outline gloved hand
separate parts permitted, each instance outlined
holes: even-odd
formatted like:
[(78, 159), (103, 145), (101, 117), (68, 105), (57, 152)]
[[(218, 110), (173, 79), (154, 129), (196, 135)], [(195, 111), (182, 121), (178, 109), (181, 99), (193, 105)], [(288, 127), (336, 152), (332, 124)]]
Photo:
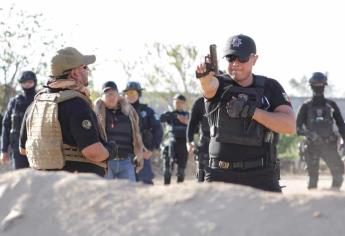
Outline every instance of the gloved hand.
[(108, 160), (112, 160), (115, 159), (118, 153), (118, 147), (115, 141), (114, 142), (113, 140), (108, 142), (104, 145), (107, 150), (108, 150), (109, 154)]
[(251, 118), (254, 114), (256, 107), (255, 102), (249, 101), (248, 101), (243, 97), (236, 98), (234, 97), (227, 103), (226, 108), (227, 112), (230, 118)]

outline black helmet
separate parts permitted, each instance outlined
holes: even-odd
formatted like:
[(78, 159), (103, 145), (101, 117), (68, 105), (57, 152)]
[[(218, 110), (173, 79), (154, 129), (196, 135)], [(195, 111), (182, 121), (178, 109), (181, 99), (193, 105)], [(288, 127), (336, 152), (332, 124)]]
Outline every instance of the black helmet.
[(136, 90), (138, 93), (140, 97), (142, 93), (143, 88), (142, 90), (140, 83), (139, 82), (131, 81), (127, 83), (126, 88), (122, 91), (125, 92), (129, 90)]
[(175, 100), (179, 100), (186, 101), (186, 97), (181, 94), (177, 94), (172, 98)]
[(312, 86), (317, 85), (323, 85), (323, 86), (327, 85), (327, 78), (323, 73), (319, 72), (315, 72), (315, 74), (314, 72), (309, 80), (309, 84)]
[(35, 83), (36, 85), (37, 81), (36, 74), (34, 72), (30, 71), (24, 71), (21, 75), (21, 76), (18, 81), (20, 83), (22, 83), (26, 81), (33, 80)]

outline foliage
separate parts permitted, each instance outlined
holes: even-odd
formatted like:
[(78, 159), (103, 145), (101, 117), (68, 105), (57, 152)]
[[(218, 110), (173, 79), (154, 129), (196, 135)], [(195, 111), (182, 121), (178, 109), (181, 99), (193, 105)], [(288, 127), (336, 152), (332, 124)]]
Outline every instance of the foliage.
[(283, 159), (286, 158), (291, 159), (295, 159), (299, 157), (298, 150), (298, 143), (301, 141), (302, 137), (295, 135), (297, 134), (293, 134), (291, 135), (280, 135), (280, 138), (277, 146), (278, 156), (278, 157)]
[(0, 8), (0, 83), (6, 85), (4, 91), (0, 95), (0, 107), (3, 112), (10, 97), (13, 96), (13, 92), (17, 83), (17, 80), (22, 70), (31, 70), (38, 74), (46, 74), (47, 66), (46, 52), (55, 51), (57, 45), (62, 48), (62, 44), (58, 45), (59, 39), (63, 35), (57, 35), (44, 25), (45, 19), (42, 14), (34, 14), (26, 12), (27, 11), (17, 9), (15, 5), (13, 5), (8, 9)]
[(147, 91), (151, 92), (155, 91), (157, 96), (156, 99), (163, 99), (165, 102), (170, 100), (173, 95), (177, 93), (183, 93), (187, 98), (187, 108), (191, 105), (193, 98), (198, 91), (198, 82), (195, 78), (195, 70), (196, 58), (198, 57), (198, 53), (195, 47), (181, 44), (171, 45), (167, 45), (157, 42), (150, 45), (146, 45), (144, 56), (138, 57), (137, 61), (129, 61), (120, 56), (121, 59), (116, 60), (116, 63), (120, 65), (125, 73), (128, 81), (135, 77), (138, 78), (144, 78), (147, 80), (143, 85)]
[[(292, 78), (289, 82), (290, 86), (294, 89), (296, 93), (295, 95), (299, 97), (308, 97), (312, 95), (312, 92), (309, 85), (309, 78), (308, 78), (305, 76), (301, 77), (303, 78), (298, 79)], [(334, 85), (330, 84), (330, 82), (328, 82), (328, 86), (326, 86), (325, 93), (326, 96), (333, 96), (334, 94), (334, 89), (335, 89)], [(327, 72), (323, 73), (327, 76), (328, 76), (328, 73)]]
[(165, 45), (157, 42), (150, 46), (146, 45), (148, 58), (145, 61), (151, 62), (153, 70), (146, 71), (145, 76), (147, 79), (147, 88), (158, 91), (166, 91), (172, 93), (183, 93), (187, 98), (191, 98), (192, 93), (198, 93), (198, 82), (195, 78), (195, 66), (198, 53), (194, 46), (183, 45), (179, 44), (175, 45)]
[(311, 93), (310, 90), (308, 82), (308, 78), (305, 76), (302, 77), (302, 78), (298, 80), (293, 78), (289, 81), (290, 86), (296, 91), (299, 96), (303, 96), (305, 97), (310, 96)]

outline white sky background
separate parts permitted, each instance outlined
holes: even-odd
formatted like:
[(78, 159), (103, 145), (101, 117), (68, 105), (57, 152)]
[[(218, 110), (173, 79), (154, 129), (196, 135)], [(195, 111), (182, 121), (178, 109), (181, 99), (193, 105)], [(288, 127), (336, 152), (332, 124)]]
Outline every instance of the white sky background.
[[(207, 54), (209, 44), (217, 44), (219, 58), (226, 39), (232, 35), (242, 33), (250, 36), (256, 41), (259, 58), (253, 72), (277, 79), (291, 95), (292, 93), (288, 83), (291, 78), (300, 78), (305, 75), (309, 77), (313, 71), (329, 72), (329, 83), (335, 85), (335, 96), (345, 96), (345, 80), (343, 76), (343, 55), (345, 55), (345, 40), (344, 29), (345, 15), (342, 1), (324, 1), (316, 0), (312, 1), (288, 0), (284, 1), (254, 0), (214, 0), (210, 1), (166, 0), (87, 1), (59, 0), (60, 1), (16, 0), (16, 7), (25, 9), (29, 12), (37, 13), (42, 12), (50, 22), (48, 26), (57, 32), (64, 32), (66, 45), (75, 47), (85, 54), (96, 53), (97, 65), (94, 80), (95, 88), (100, 89), (103, 82), (107, 80), (114, 80), (122, 91), (126, 82), (123, 72), (112, 62), (116, 57), (117, 52), (121, 49), (129, 60), (137, 58), (143, 50), (145, 43), (160, 42), (170, 44), (183, 44), (196, 45), (200, 53)], [(2, 0), (0, 6), (11, 4), (11, 0)], [(225, 62), (220, 59), (220, 69), (225, 69)], [(141, 77), (135, 80), (143, 82)]]

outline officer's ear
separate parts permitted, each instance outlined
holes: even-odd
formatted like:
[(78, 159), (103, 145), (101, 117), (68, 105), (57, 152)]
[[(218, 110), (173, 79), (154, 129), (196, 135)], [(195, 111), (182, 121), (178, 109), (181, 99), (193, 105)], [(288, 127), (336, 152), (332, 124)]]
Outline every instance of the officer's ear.
[(253, 67), (255, 65), (258, 58), (258, 55), (253, 55), (253, 63), (252, 61)]
[(77, 79), (79, 75), (79, 71), (76, 67), (76, 69), (72, 69), (70, 72), (70, 78), (75, 79)]

